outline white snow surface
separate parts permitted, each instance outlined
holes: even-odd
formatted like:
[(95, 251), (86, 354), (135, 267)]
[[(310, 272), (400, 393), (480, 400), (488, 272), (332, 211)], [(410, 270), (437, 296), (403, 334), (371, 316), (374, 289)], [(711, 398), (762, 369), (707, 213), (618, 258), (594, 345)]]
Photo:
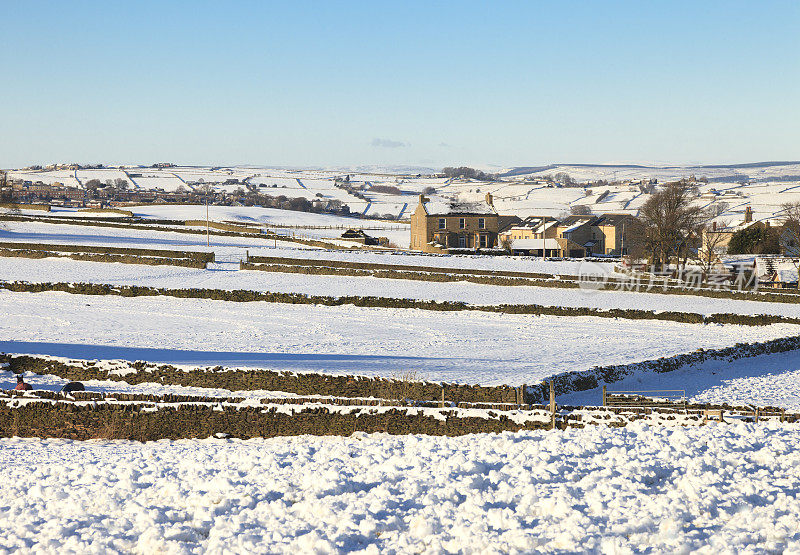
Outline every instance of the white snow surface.
[(408, 371), (416, 371), (421, 379), (491, 385), (532, 383), (559, 372), (588, 369), (595, 365), (622, 364), (678, 354), (700, 348), (720, 348), (744, 341), (761, 341), (800, 333), (800, 326), (783, 324), (756, 327), (688, 324), (648, 320), (618, 320), (595, 317), (551, 317), (489, 313), (473, 311), (445, 312), (409, 309), (362, 308), (349, 305), (336, 307), (259, 302), (234, 302), (164, 297), (89, 296), (58, 292), (18, 293), (0, 290), (0, 351), (88, 359), (144, 360), (160, 363), (262, 367), (267, 369), (392, 376)]
[[(409, 233), (409, 225), (390, 221), (363, 219), (324, 214), (278, 209), (274, 208), (234, 206), (213, 206), (208, 207), (210, 220), (219, 221), (230, 221), (248, 223), (311, 226), (322, 226), (387, 228), (405, 227)], [(202, 205), (140, 205), (128, 208), (137, 216), (145, 218), (185, 220), (206, 218), (206, 207)]]
[(0, 463), (5, 473), (0, 485), (0, 552), (115, 553), (446, 553), (602, 552), (607, 553), (795, 553), (800, 551), (800, 532), (796, 520), (800, 507), (800, 428), (777, 424), (716, 424), (690, 428), (631, 425), (621, 430), (602, 426), (562, 431), (467, 435), (459, 438), (357, 434), (348, 438), (307, 436), (248, 441), (215, 439), (147, 442), (0, 439)]
[[(731, 360), (712, 360), (666, 373), (642, 372), (608, 385), (608, 391), (640, 391), (674, 389), (685, 389), (689, 402), (702, 403), (727, 403), (735, 406), (748, 405), (781, 407), (789, 410), (800, 411), (800, 351), (785, 352)], [(571, 405), (598, 404), (602, 398), (601, 387), (575, 393), (559, 396), (558, 403)]]
[[(40, 259), (0, 258), (0, 278), (11, 281), (46, 282), (63, 281), (120, 285), (133, 285), (166, 288), (195, 288), (266, 291), (340, 297), (353, 295), (438, 301), (464, 302), (475, 305), (534, 304), (549, 306), (634, 309), (657, 311), (672, 311), (704, 314), (731, 313), (750, 315), (766, 314), (798, 318), (800, 311), (797, 303), (778, 303), (684, 295), (622, 291), (598, 291), (549, 287), (488, 285), (465, 282), (434, 282), (366, 277), (315, 275), (249, 270), (238, 270), (238, 263), (212, 264), (208, 269), (93, 262), (54, 258)], [(390, 263), (406, 261), (404, 256), (377, 255), (363, 257), (351, 256), (351, 260), (377, 260)], [(275, 255), (294, 254), (283, 250)], [(346, 252), (337, 258), (347, 258)], [(334, 253), (319, 251), (320, 255)]]
[[(314, 248), (295, 243), (259, 237), (241, 237), (211, 236), (211, 247), (206, 247), (206, 235), (138, 229), (30, 222), (4, 222), (0, 229), (0, 241), (59, 244), (98, 245), (160, 249), (213, 251), (219, 254), (244, 254), (247, 249), (251, 255), (279, 256), (375, 263), (471, 269), (551, 273), (577, 275), (585, 263), (580, 260), (545, 261), (528, 257), (465, 255), (429, 255), (420, 253), (395, 251), (386, 252), (364, 251), (333, 251)], [(613, 274), (613, 263), (592, 263), (592, 270), (600, 269)], [(315, 235), (312, 230), (296, 230), (301, 235)], [(353, 242), (341, 241), (343, 245), (352, 246)], [(291, 235), (295, 230), (287, 229), (282, 231)]]

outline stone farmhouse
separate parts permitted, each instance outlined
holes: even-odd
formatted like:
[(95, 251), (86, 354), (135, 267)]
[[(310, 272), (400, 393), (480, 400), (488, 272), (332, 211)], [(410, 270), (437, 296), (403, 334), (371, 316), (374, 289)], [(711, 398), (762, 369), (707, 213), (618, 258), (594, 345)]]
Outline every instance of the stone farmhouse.
[(501, 219), (493, 204), (492, 195), (487, 193), (484, 201), (474, 202), (461, 202), (445, 200), (439, 201), (432, 201), (423, 195), (419, 196), (419, 203), (411, 218), (411, 249), (432, 253), (445, 253), (453, 251), (475, 251), (497, 249)]
[(635, 218), (627, 214), (605, 214), (601, 216), (572, 215), (562, 220), (547, 216), (534, 216), (521, 220), (513, 216), (500, 216), (494, 206), (491, 193), (487, 193), (483, 201), (473, 202), (462, 202), (451, 200), (431, 200), (420, 194), (418, 206), (411, 217), (411, 249), (432, 253), (498, 251), (502, 249), (517, 255), (556, 257), (583, 257), (599, 255), (620, 256), (627, 252), (626, 242), (636, 230)]

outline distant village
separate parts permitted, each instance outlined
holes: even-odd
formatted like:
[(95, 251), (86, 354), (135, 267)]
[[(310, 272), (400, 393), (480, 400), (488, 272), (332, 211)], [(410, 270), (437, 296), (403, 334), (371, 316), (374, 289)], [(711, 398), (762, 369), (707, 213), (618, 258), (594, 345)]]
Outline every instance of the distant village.
[[(157, 188), (147, 189), (131, 188), (128, 179), (117, 178), (103, 181), (96, 179), (87, 180), (82, 187), (67, 186), (58, 182), (49, 183), (10, 179), (0, 184), (0, 203), (39, 204), (56, 207), (96, 209), (115, 208), (145, 204), (205, 204), (236, 206), (260, 206), (298, 211), (359, 217), (351, 213), (349, 207), (339, 200), (322, 198), (311, 200), (300, 197), (290, 197), (277, 193), (278, 187), (257, 186), (237, 179), (227, 179), (222, 185), (239, 186), (231, 192), (215, 190), (211, 184), (199, 182), (189, 182), (173, 191), (167, 191)], [(132, 178), (141, 177), (142, 174), (126, 172)], [(159, 168), (170, 167), (168, 163), (152, 165)], [(55, 165), (55, 169), (65, 169)]]

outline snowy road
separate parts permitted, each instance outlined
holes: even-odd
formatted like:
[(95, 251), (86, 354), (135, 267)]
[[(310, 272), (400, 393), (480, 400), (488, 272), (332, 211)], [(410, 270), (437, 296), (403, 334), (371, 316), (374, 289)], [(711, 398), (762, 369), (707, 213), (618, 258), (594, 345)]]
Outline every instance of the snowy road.
[(148, 443), (22, 439), (0, 439), (0, 463), (5, 473), (0, 485), (0, 551), (180, 553), (267, 552), (466, 553), (581, 552), (630, 553), (794, 553), (799, 552), (800, 428), (775, 424), (715, 424), (698, 428), (650, 428), (635, 424), (622, 429), (595, 427), (579, 430), (472, 435), (455, 438), (420, 436), (295, 437), (266, 440), (185, 440)]

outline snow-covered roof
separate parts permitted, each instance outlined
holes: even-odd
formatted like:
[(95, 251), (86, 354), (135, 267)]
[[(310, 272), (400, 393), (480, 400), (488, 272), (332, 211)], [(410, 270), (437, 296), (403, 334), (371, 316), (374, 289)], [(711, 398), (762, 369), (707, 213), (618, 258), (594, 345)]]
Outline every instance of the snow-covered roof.
[(579, 228), (588, 222), (584, 219), (583, 221), (579, 221), (574, 223), (565, 229), (564, 229), (562, 233), (569, 233)]
[(484, 201), (466, 202), (462, 202), (450, 200), (431, 200), (423, 204), (425, 210), (428, 215), (438, 216), (457, 215), (461, 214), (468, 215), (497, 215), (495, 208)]
[(539, 250), (543, 248), (550, 250), (555, 250), (561, 248), (557, 240), (552, 238), (548, 239), (523, 239), (513, 240), (511, 244), (512, 249), (527, 250)]
[(539, 226), (534, 230), (536, 233), (540, 233), (545, 231), (553, 227), (558, 225), (558, 221), (556, 220), (551, 220), (545, 222)]
[(770, 276), (774, 275), (776, 281), (792, 283), (798, 281), (798, 270), (793, 260), (785, 257), (778, 257), (756, 256), (756, 273), (761, 280)]

